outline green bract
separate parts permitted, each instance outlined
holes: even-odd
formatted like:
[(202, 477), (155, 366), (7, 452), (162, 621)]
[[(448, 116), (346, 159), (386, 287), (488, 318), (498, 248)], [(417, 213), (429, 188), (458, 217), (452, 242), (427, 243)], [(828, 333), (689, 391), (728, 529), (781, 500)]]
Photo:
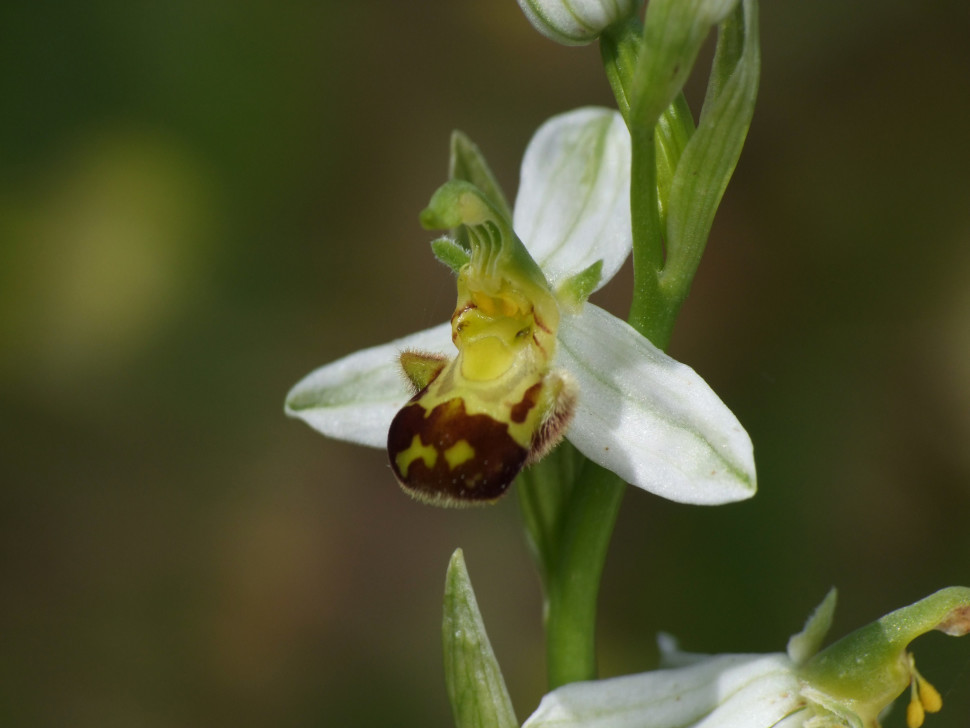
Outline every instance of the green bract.
[(446, 578), (442, 632), (446, 688), (452, 707), (456, 728), (514, 728), (518, 725), (503, 677), (489, 642), (464, 561), (461, 549), (454, 552), (450, 561)]

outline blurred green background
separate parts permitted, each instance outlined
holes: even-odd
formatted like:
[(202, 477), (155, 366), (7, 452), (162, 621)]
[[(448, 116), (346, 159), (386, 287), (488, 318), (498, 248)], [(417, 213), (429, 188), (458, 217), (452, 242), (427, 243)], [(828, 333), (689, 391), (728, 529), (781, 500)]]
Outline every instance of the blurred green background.
[[(13, 2), (0, 4), (0, 722), (12, 726), (449, 726), (440, 659), (440, 604), (444, 570), (451, 551), (461, 545), (521, 719), (544, 692), (539, 585), (521, 534), (514, 496), (492, 509), (452, 513), (418, 505), (398, 492), (381, 453), (326, 440), (282, 414), (283, 396), (296, 380), (321, 363), (443, 320), (454, 305), (451, 274), (431, 258), (416, 216), (446, 174), (448, 134), (457, 126), (480, 144), (509, 192), (515, 190), (518, 161), (532, 131), (548, 116), (580, 105), (612, 102), (594, 47), (565, 49), (535, 34), (512, 0), (311, 1)], [(963, 1), (777, 0), (762, 7), (763, 81), (751, 134), (671, 349), (706, 377), (749, 429), (757, 452), (761, 492), (750, 502), (712, 510), (675, 505), (639, 491), (628, 492), (604, 580), (600, 636), (603, 675), (643, 670), (655, 664), (654, 633), (669, 630), (693, 651), (779, 650), (832, 584), (841, 588), (836, 636), (945, 585), (970, 582), (970, 16)], [(931, 635), (915, 644), (921, 670), (944, 693), (944, 710), (928, 727), (965, 728), (970, 714), (970, 641)], [(622, 313), (629, 280), (620, 278), (602, 301)]]

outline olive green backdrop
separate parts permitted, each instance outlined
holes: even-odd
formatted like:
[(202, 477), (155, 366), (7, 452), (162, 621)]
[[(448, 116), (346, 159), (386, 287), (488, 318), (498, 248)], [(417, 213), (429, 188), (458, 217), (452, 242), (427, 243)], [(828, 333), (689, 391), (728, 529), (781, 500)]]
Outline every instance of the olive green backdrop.
[[(412, 503), (395, 486), (381, 452), (328, 441), (282, 414), (283, 395), (308, 370), (344, 354), (439, 322), (453, 306), (452, 275), (432, 259), (416, 216), (446, 174), (448, 134), (459, 127), (479, 143), (510, 193), (529, 134), (548, 116), (580, 105), (612, 102), (594, 47), (565, 49), (535, 34), (512, 0), (87, 2), (8, 1), (0, 5), (0, 706), (2, 725), (52, 727), (449, 726), (440, 660), (440, 604), (444, 569), (452, 549), (461, 545), (521, 719), (544, 692), (539, 586), (520, 532), (515, 497), (485, 511), (445, 512)], [(750, 430), (758, 457), (760, 492), (752, 502), (714, 509), (673, 505), (640, 491), (627, 493), (605, 577), (600, 632), (602, 673), (619, 674), (653, 666), (655, 632), (666, 629), (695, 651), (778, 651), (832, 584), (840, 588), (837, 635), (945, 585), (970, 583), (970, 17), (963, 2), (776, 0), (762, 7), (763, 81), (751, 134), (672, 345), (672, 353), (704, 375)], [(965, 728), (970, 714), (970, 642), (932, 635), (915, 645), (920, 667), (944, 694), (944, 710), (927, 728)], [(620, 277), (600, 301), (622, 313), (630, 280)]]

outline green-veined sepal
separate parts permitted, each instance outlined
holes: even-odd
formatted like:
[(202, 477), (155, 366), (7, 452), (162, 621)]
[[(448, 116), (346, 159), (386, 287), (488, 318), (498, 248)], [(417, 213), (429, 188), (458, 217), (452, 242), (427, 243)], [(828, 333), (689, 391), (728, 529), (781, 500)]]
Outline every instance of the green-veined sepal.
[(389, 423), (413, 393), (408, 387), (399, 362), (400, 354), (405, 351), (422, 351), (452, 356), (455, 350), (451, 340), (451, 324), (447, 322), (383, 344), (358, 351), (314, 370), (294, 385), (285, 398), (286, 415), (300, 419), (325, 436), (377, 448), (385, 448)]
[[(626, 481), (671, 500), (702, 505), (715, 505), (749, 498), (757, 491), (752, 442), (735, 416), (695, 371), (667, 356), (626, 323), (588, 302), (579, 315), (564, 317), (560, 326), (558, 364), (576, 378), (580, 394), (569, 434), (570, 441), (590, 459), (621, 476)], [(605, 431), (611, 434), (608, 443), (601, 436)]]

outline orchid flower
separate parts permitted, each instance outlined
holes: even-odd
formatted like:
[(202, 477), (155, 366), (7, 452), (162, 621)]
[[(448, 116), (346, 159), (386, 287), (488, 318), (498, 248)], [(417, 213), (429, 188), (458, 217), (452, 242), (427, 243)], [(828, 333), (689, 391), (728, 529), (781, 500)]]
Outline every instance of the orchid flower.
[(908, 646), (914, 638), (934, 629), (955, 637), (970, 633), (970, 588), (950, 587), (892, 613), (852, 633), (818, 653), (818, 649), (830, 625), (835, 604), (834, 589), (807, 622), (805, 630), (790, 639), (787, 653), (738, 655), (698, 655), (679, 652), (671, 638), (661, 637), (661, 651), (668, 668), (646, 673), (564, 686), (546, 695), (523, 728), (839, 728), (878, 728), (880, 716), (907, 687), (911, 691), (906, 713), (908, 728), (920, 728), (927, 712), (937, 712), (943, 705), (939, 694), (917, 670)]
[(583, 108), (550, 119), (537, 132), (526, 149), (513, 215), (474, 145), (466, 142), (452, 161), (452, 179), (437, 192), (421, 218), (426, 227), (455, 229), (460, 237), (435, 241), (433, 251), (458, 272), (458, 305), (450, 322), (353, 354), (314, 371), (296, 385), (286, 398), (286, 411), (327, 436), (375, 447), (388, 447), (392, 471), (408, 493), (441, 506), (495, 501), (523, 468), (539, 459), (565, 436), (584, 455), (637, 486), (669, 499), (694, 504), (718, 504), (751, 497), (756, 489), (751, 440), (731, 412), (696, 372), (666, 355), (629, 325), (586, 299), (614, 276), (630, 253), (630, 138), (620, 114), (604, 108)]

